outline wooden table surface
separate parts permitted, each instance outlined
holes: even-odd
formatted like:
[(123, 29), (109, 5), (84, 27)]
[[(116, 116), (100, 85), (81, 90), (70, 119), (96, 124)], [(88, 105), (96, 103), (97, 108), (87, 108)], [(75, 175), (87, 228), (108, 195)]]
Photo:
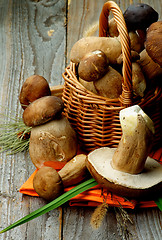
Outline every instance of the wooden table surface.
[[(62, 74), (69, 61), (69, 52), (73, 44), (79, 39), (84, 36), (89, 29), (98, 22), (100, 13), (105, 0), (18, 0), (0, 0), (0, 102), (1, 120), (12, 118), (16, 119), (22, 116), (22, 110), (18, 98), (21, 87), (25, 79), (34, 74), (38, 74), (44, 76), (48, 81), (51, 86), (63, 84)], [(119, 227), (117, 223), (114, 209), (110, 208), (100, 228), (95, 231), (90, 225), (90, 218), (95, 208), (73, 207), (63, 206), (16, 228), (0, 235), (0, 240), (53, 240), (61, 239), (68, 240), (83, 240), (127, 239), (121, 235)], [(25, 182), (35, 169), (30, 159), (28, 152), (24, 152), (13, 155), (8, 155), (5, 153), (0, 154), (0, 230), (24, 216), (44, 205), (45, 201), (39, 198), (26, 196), (19, 193), (20, 186)], [(127, 211), (133, 222), (129, 224), (127, 229), (130, 234), (130, 239), (147, 240), (158, 240), (162, 239), (162, 215), (158, 208), (151, 208), (149, 209), (139, 209)], [(138, 1), (120, 0), (116, 1), (123, 11), (128, 7), (130, 3), (143, 2), (150, 4), (158, 12), (161, 18), (162, 14), (162, 0), (152, 0)], [(93, 34), (97, 35), (98, 31)]]

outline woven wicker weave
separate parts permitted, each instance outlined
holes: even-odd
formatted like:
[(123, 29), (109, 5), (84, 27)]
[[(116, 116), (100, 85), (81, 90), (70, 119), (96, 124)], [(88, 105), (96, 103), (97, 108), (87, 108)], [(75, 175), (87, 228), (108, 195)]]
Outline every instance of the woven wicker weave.
[(76, 65), (71, 62), (69, 66), (65, 70), (63, 77), (65, 81), (63, 92), (63, 99), (65, 107), (64, 113), (71, 123), (78, 135), (79, 140), (87, 151), (93, 150), (99, 147), (107, 146), (112, 147), (117, 147), (122, 133), (119, 118), (119, 111), (124, 108), (132, 105), (137, 104), (151, 117), (154, 122), (156, 134), (155, 140), (156, 138), (155, 145), (161, 141), (160, 109), (160, 103), (162, 96), (162, 92), (160, 87), (157, 87), (148, 91), (143, 99), (137, 100), (137, 98), (133, 97), (132, 91), (131, 70), (130, 42), (128, 33), (122, 12), (115, 2), (110, 1), (104, 4), (100, 17), (99, 26), (99, 37), (108, 36), (108, 21), (103, 21), (103, 17), (108, 19), (110, 9), (113, 12), (114, 18), (117, 24), (120, 36), (123, 56), (123, 74), (122, 95), (117, 99), (111, 99), (96, 95), (86, 89), (78, 82)]

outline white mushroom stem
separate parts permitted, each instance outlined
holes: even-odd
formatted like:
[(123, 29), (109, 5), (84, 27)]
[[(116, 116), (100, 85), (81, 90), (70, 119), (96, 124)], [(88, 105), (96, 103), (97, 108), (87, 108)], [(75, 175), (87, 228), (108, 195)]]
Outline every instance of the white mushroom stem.
[(124, 109), (120, 111), (120, 120), (123, 134), (118, 146), (113, 156), (111, 164), (114, 169), (132, 174), (137, 174), (143, 171), (146, 159), (149, 153), (152, 146), (154, 130), (154, 126), (152, 121), (143, 111), (138, 105), (134, 105), (134, 106)]

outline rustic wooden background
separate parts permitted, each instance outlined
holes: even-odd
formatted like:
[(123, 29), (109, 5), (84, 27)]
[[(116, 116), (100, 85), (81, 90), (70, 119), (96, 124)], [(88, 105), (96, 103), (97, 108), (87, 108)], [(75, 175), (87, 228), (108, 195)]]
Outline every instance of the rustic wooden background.
[[(0, 105), (0, 113), (4, 114), (3, 119), (17, 118), (22, 116), (22, 110), (19, 103), (18, 97), (22, 84), (27, 77), (34, 74), (38, 74), (44, 76), (48, 81), (51, 86), (55, 85), (62, 84), (63, 80), (61, 75), (69, 61), (69, 52), (73, 44), (84, 35), (90, 26), (98, 22), (100, 13), (105, 0), (18, 0), (0, 0)], [(101, 240), (109, 239), (113, 240), (120, 239), (124, 239), (120, 234), (117, 224), (114, 209), (110, 209), (101, 227), (97, 230), (93, 230), (90, 225), (90, 218), (94, 208), (72, 207), (61, 207), (10, 231), (0, 235), (0, 240), (53, 240), (61, 239), (68, 240), (80, 240), (84, 239)], [(45, 201), (39, 198), (26, 196), (19, 193), (19, 188), (28, 178), (35, 169), (31, 161), (28, 153), (21, 153), (13, 155), (7, 155), (3, 152), (0, 156), (0, 230), (24, 216), (44, 205)], [(143, 240), (158, 240), (162, 239), (162, 216), (157, 207), (153, 209), (145, 209), (129, 210), (128, 212), (134, 224), (128, 224), (128, 230), (131, 235), (130, 239)], [(116, 1), (123, 11), (128, 7), (130, 3), (143, 2), (150, 4), (162, 16), (162, 0), (131, 1), (127, 0)]]

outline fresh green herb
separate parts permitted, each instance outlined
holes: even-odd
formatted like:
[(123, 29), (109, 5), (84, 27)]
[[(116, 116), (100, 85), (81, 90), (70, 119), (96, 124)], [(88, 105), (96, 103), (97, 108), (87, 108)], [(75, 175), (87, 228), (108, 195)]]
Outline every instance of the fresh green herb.
[(56, 199), (42, 207), (26, 216), (17, 221), (1, 231), (0, 232), (1, 233), (3, 233), (14, 228), (27, 222), (48, 212), (54, 209), (55, 209), (71, 199), (72, 198), (81, 193), (97, 185), (98, 183), (92, 178), (80, 184), (67, 192), (60, 196)]
[(162, 210), (162, 198), (157, 198), (159, 199), (155, 200), (155, 202), (160, 210), (161, 212)]
[(0, 152), (2, 152), (6, 151), (8, 155), (9, 154), (12, 154), (24, 151), (24, 150), (28, 150), (29, 146), (29, 139), (30, 135), (31, 127), (26, 126), (23, 122), (22, 119), (18, 119), (17, 121), (12, 118), (11, 119), (12, 121), (5, 123), (0, 123)]

